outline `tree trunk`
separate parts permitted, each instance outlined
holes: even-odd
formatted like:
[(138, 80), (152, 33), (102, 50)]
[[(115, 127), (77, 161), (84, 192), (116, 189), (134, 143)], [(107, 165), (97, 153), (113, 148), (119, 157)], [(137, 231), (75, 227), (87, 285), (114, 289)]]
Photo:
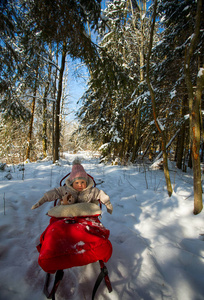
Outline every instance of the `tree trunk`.
[(202, 200), (202, 191), (201, 178), (200, 157), (199, 153), (200, 147), (200, 130), (199, 109), (199, 98), (195, 97), (192, 114), (191, 128), (192, 142), (192, 160), (193, 164), (194, 184), (194, 214), (196, 214), (200, 213), (203, 207)]
[(37, 67), (36, 74), (35, 84), (34, 88), (33, 97), (31, 109), (31, 117), (30, 122), (28, 135), (27, 140), (26, 158), (26, 159), (30, 159), (30, 155), (32, 140), (33, 125), (34, 119), (35, 107), (37, 91), (37, 83), (38, 73), (38, 69)]
[(43, 154), (44, 158), (47, 157), (47, 120), (48, 122), (47, 117), (47, 98), (49, 90), (49, 81), (46, 85), (43, 99), (43, 128), (42, 133), (43, 131), (42, 138), (43, 150)]
[(163, 159), (164, 174), (166, 182), (168, 195), (171, 196), (173, 191), (172, 192), (172, 187), (169, 173), (167, 156), (166, 145), (166, 136), (164, 130), (162, 130), (160, 125), (158, 121), (156, 107), (155, 97), (155, 93), (150, 81), (149, 69), (150, 65), (150, 60), (152, 48), (153, 40), (153, 36), (155, 24), (156, 14), (157, 4), (157, 0), (155, 0), (154, 5), (154, 9), (153, 13), (151, 29), (150, 38), (149, 49), (147, 59), (147, 64), (146, 71), (147, 75), (146, 78), (148, 86), (150, 93), (152, 103), (153, 115), (155, 124), (160, 134), (162, 147)]
[[(140, 33), (140, 47), (139, 51), (140, 59), (140, 82), (141, 84), (144, 80), (144, 60), (145, 62), (144, 53), (144, 23), (143, 16), (146, 12), (146, 0), (144, 0), (139, 3), (139, 6), (137, 3), (137, 9), (139, 10), (140, 16), (140, 22), (141, 26)], [(134, 162), (137, 156), (137, 154), (139, 147), (140, 126), (141, 114), (141, 104), (140, 102), (136, 111), (135, 119), (135, 123), (134, 134), (135, 134), (133, 147), (132, 154), (132, 162)], [(132, 10), (133, 26), (136, 33), (138, 31), (134, 18), (134, 13), (133, 9), (132, 0), (130, 0), (131, 12)], [(143, 90), (140, 90), (139, 93), (142, 94)]]
[(66, 42), (64, 42), (63, 45), (62, 57), (61, 62), (61, 66), (59, 76), (58, 91), (56, 103), (55, 116), (55, 125), (54, 148), (54, 155), (53, 162), (59, 160), (59, 155), (60, 137), (60, 106), (62, 91), (63, 79), (63, 75), (65, 67), (66, 49)]
[(192, 149), (192, 160), (193, 164), (194, 182), (194, 214), (197, 214), (201, 212), (203, 207), (202, 198), (202, 187), (201, 178), (200, 157), (200, 153), (199, 155), (200, 147), (200, 134), (201, 136), (200, 127), (200, 107), (202, 92), (202, 87), (204, 84), (204, 68), (203, 71), (202, 77), (198, 77), (197, 88), (196, 94), (194, 98), (193, 105), (191, 122), (190, 129), (191, 127)]
[(54, 151), (55, 137), (55, 133), (54, 135), (55, 129), (54, 131), (55, 127), (55, 103), (53, 100), (52, 107), (52, 151), (53, 163), (54, 161)]
[(180, 131), (177, 138), (176, 156), (176, 165), (178, 169), (182, 169), (182, 165), (184, 149), (185, 133), (185, 123), (183, 123)]
[(191, 80), (190, 62), (196, 48), (199, 39), (198, 39), (200, 31), (200, 26), (202, 6), (202, 0), (198, 0), (197, 3), (196, 22), (195, 27), (195, 31), (192, 37), (190, 45), (186, 52), (185, 60), (184, 64), (185, 70), (185, 79), (188, 92), (189, 104), (190, 133), (190, 140), (192, 155), (191, 154), (192, 159), (194, 180), (194, 214), (197, 214), (201, 212), (203, 207), (202, 200), (201, 170), (200, 165), (200, 157), (199, 153), (200, 147), (200, 117), (201, 99), (204, 82), (204, 69), (200, 70), (198, 75), (197, 80), (196, 92), (193, 91), (193, 84)]
[(43, 152), (43, 156), (44, 158), (47, 157), (47, 97), (46, 99), (47, 95), (45, 90), (43, 101), (43, 119), (42, 136), (42, 140)]
[[(42, 138), (43, 150), (43, 154), (44, 158), (47, 157), (47, 120), (47, 98), (49, 91), (50, 84), (51, 78), (51, 64), (49, 64), (48, 69), (48, 75), (47, 82), (45, 86), (45, 90), (43, 100), (43, 131)], [(51, 52), (51, 45), (50, 47), (50, 54)]]
[(35, 109), (36, 93), (36, 89), (34, 92), (32, 103), (31, 112), (31, 116), (29, 130), (27, 140), (26, 158), (26, 159), (30, 159), (30, 153), (31, 149), (32, 137), (33, 126), (34, 114)]
[[(177, 141), (176, 158), (176, 166), (180, 169), (182, 169), (182, 165), (184, 149), (185, 137), (185, 132), (186, 128), (185, 119), (181, 127), (181, 129), (178, 135)], [(184, 116), (186, 115), (186, 108), (185, 110), (186, 104), (186, 97), (182, 99), (181, 114), (181, 116), (184, 120)]]
[[(55, 113), (56, 101), (53, 101), (52, 106), (52, 152), (53, 162), (54, 162), (55, 144)], [(55, 68), (54, 77), (53, 87), (52, 94), (53, 92), (52, 98), (55, 99), (56, 99), (57, 84), (58, 72), (58, 68)], [(58, 67), (58, 58), (59, 54), (58, 43), (57, 43), (56, 60), (56, 64)]]
[(140, 102), (137, 108), (136, 107), (136, 112), (134, 118), (134, 125), (135, 123), (133, 130), (134, 128), (134, 137), (132, 153), (132, 162), (135, 162), (136, 158), (138, 154), (138, 150), (140, 146), (139, 144), (140, 140), (139, 141), (140, 132), (140, 128), (141, 112), (141, 104)]

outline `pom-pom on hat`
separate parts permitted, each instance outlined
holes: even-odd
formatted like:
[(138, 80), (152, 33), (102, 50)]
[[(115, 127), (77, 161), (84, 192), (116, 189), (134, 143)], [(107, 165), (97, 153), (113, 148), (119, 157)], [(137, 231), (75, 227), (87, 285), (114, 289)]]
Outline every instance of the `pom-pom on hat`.
[(75, 180), (79, 179), (83, 179), (87, 181), (88, 180), (88, 176), (80, 162), (80, 161), (78, 158), (73, 161), (73, 163), (72, 170), (68, 179), (70, 182), (71, 185)]

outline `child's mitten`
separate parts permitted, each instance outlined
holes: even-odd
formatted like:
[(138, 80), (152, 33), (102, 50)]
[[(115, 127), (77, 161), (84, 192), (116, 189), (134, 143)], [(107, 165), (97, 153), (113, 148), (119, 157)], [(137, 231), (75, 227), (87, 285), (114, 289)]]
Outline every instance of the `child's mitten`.
[(47, 199), (44, 197), (42, 197), (38, 202), (31, 207), (31, 209), (36, 209), (37, 208), (46, 202), (47, 202)]
[(32, 206), (31, 209), (35, 209), (40, 206), (38, 202)]
[(107, 212), (111, 214), (112, 214), (113, 210), (113, 207), (111, 203), (109, 202), (110, 203), (106, 204)]

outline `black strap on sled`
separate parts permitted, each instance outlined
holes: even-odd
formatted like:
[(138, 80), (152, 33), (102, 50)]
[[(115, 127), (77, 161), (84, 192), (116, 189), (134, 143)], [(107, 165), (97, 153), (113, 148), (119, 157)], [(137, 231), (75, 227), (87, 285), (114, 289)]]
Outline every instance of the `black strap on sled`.
[(101, 267), (101, 271), (95, 283), (94, 288), (92, 294), (92, 300), (94, 300), (95, 295), (99, 286), (103, 279), (104, 279), (109, 292), (109, 293), (112, 292), (112, 287), (109, 279), (108, 272), (107, 268), (103, 262), (104, 261), (99, 261)]
[(55, 294), (59, 285), (61, 280), (62, 280), (64, 273), (64, 271), (62, 270), (58, 270), (55, 275), (55, 279), (52, 290), (51, 291), (50, 293), (48, 290), (50, 278), (50, 273), (47, 273), (46, 279), (44, 287), (44, 291), (43, 291), (47, 298), (48, 299), (56, 300), (55, 299)]

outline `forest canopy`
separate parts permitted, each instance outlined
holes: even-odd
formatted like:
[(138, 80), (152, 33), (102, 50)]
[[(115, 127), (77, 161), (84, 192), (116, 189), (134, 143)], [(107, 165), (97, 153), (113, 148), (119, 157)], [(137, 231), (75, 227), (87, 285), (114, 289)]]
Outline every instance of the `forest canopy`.
[[(200, 5), (200, 21), (196, 22), (198, 1), (144, 1), (123, 0), (103, 1), (103, 11), (100, 0), (61, 1), (57, 0), (45, 1), (3, 0), (0, 5), (1, 55), (0, 61), (1, 69), (0, 81), (1, 135), (2, 141), (1, 158), (6, 159), (18, 149), (18, 155), (32, 160), (49, 155), (53, 156), (54, 161), (59, 159), (59, 153), (64, 143), (74, 151), (74, 147), (99, 149), (106, 160), (117, 161), (122, 164), (143, 159), (152, 161), (162, 149), (161, 133), (165, 133), (166, 146), (168, 157), (175, 160), (178, 168), (185, 170), (187, 164), (192, 167), (191, 154), (192, 138), (190, 134), (190, 121), (189, 90), (186, 79), (190, 79), (194, 96), (200, 93), (199, 108), (200, 140), (200, 157), (203, 162), (203, 127), (202, 116), (203, 94), (203, 44), (204, 34), (203, 1)], [(68, 86), (67, 75), (68, 71), (67, 56), (79, 60), (87, 67), (89, 74), (86, 91), (79, 101), (80, 109), (77, 114), (77, 125), (72, 127), (74, 135), (67, 142), (64, 136), (68, 122), (65, 117), (68, 105)], [(152, 105), (151, 95), (147, 80), (147, 61), (149, 52), (150, 56), (148, 73), (155, 96), (155, 111)], [(151, 53), (149, 51), (153, 10), (156, 4), (156, 15)], [(191, 42), (195, 34), (196, 26), (199, 26), (196, 41), (191, 48)], [(189, 58), (188, 69), (190, 76), (186, 75), (187, 56)], [(202, 89), (197, 89), (199, 83)]]

